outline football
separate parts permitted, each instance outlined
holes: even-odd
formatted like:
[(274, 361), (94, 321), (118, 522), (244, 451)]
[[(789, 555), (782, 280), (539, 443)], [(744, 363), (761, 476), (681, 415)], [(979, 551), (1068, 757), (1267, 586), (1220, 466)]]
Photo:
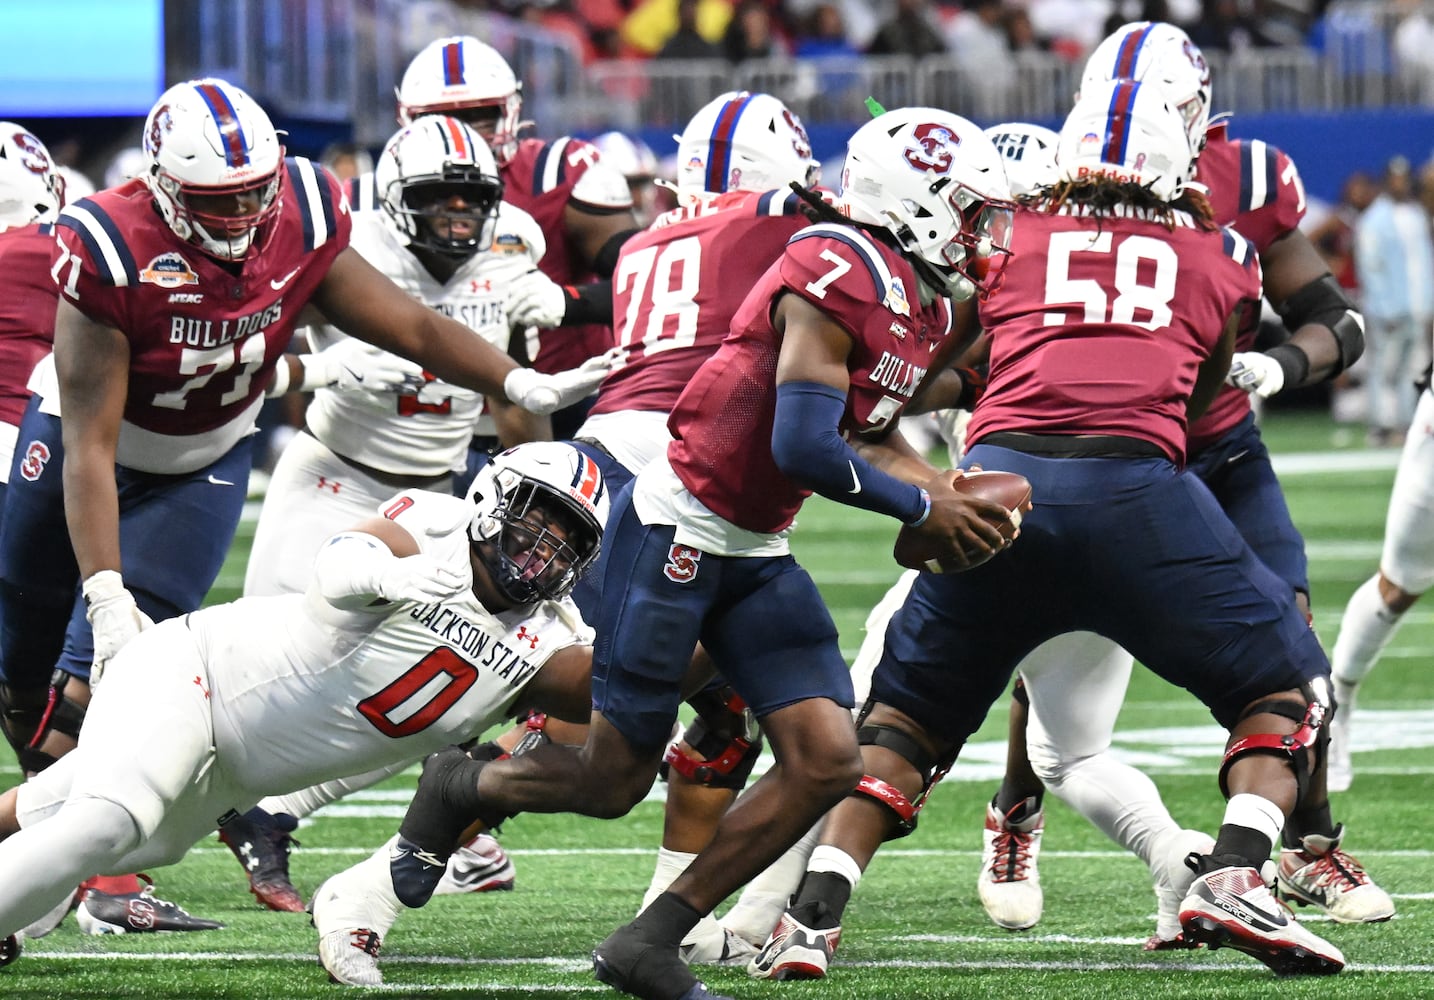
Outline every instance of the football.
[[(1030, 509), (1032, 494), (1031, 484), (1020, 474), (994, 470), (990, 471), (979, 470), (967, 472), (951, 484), (957, 493), (993, 500), (1006, 509), (1007, 515), (1003, 520), (991, 522), (1007, 540), (1014, 538), (1020, 526), (1023, 513)], [(964, 564), (949, 547), (909, 526), (903, 525), (897, 536), (893, 550), (893, 558), (903, 567), (939, 573), (957, 572), (973, 568), (989, 560), (994, 553)]]

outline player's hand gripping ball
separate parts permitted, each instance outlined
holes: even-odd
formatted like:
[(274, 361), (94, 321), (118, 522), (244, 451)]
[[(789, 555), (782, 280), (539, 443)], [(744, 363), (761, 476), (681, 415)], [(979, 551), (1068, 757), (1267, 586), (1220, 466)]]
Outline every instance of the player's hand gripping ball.
[[(971, 470), (950, 482), (952, 489), (959, 494), (991, 500), (1001, 506), (1003, 516), (983, 518), (998, 531), (1007, 544), (1017, 536), (1024, 513), (1031, 509), (1032, 489), (1030, 483), (1020, 474), (1001, 471)], [(952, 549), (949, 541), (904, 524), (897, 536), (893, 550), (893, 558), (903, 567), (939, 573), (960, 572), (982, 564), (1003, 549), (997, 549), (986, 552), (969, 552), (964, 556)]]

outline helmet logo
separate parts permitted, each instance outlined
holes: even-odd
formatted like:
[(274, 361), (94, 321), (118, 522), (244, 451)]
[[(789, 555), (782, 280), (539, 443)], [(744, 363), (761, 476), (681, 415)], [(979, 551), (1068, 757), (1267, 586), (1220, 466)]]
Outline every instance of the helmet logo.
[(954, 157), (950, 147), (959, 144), (960, 140), (947, 126), (934, 123), (924, 123), (913, 129), (913, 137), (918, 146), (907, 146), (902, 154), (910, 166), (921, 172), (929, 170), (938, 173), (948, 173), (954, 161)]
[(1208, 65), (1200, 50), (1187, 38), (1182, 44), (1182, 51), (1191, 64), (1200, 75), (1201, 86), (1208, 86), (1210, 82), (1210, 74)]
[(11, 138), (19, 154), (20, 165), (32, 173), (43, 176), (51, 170), (51, 163), (44, 148), (36, 137), (25, 131), (18, 131)]
[(164, 135), (172, 130), (172, 123), (169, 106), (166, 104), (156, 109), (152, 115), (150, 127), (145, 136), (145, 142), (146, 152), (152, 156), (157, 156), (162, 146)]
[(793, 141), (793, 147), (798, 156), (804, 159), (810, 159), (812, 155), (810, 139), (803, 125), (790, 110), (784, 107), (782, 111), (783, 119), (796, 135)]

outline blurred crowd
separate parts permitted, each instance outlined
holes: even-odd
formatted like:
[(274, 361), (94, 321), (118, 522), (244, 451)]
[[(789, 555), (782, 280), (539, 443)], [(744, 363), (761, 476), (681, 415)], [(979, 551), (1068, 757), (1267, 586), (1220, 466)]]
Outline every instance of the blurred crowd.
[(1335, 386), (1334, 415), (1343, 422), (1365, 424), (1369, 445), (1399, 446), (1414, 414), (1418, 385), (1428, 380), (1431, 361), (1431, 333), (1434, 323), (1434, 157), (1419, 167), (1401, 155), (1390, 159), (1381, 178), (1357, 171), (1346, 180), (1338, 204), (1312, 207), (1305, 221), (1306, 232), (1329, 264), (1332, 273), (1360, 301), (1366, 324), (1366, 356)]
[[(859, 54), (925, 56), (944, 53), (985, 59), (994, 54), (1034, 50), (1055, 52), (1077, 62), (1114, 27), (1133, 20), (1165, 20), (1181, 25), (1203, 50), (1218, 52), (1281, 46), (1321, 46), (1326, 36), (1328, 0), (459, 0), (458, 7), (506, 14), (572, 38), (587, 59), (725, 59), (732, 61), (790, 56), (801, 58)], [(1395, 0), (1400, 18), (1398, 46), (1415, 59), (1434, 59), (1434, 27), (1417, 0)]]

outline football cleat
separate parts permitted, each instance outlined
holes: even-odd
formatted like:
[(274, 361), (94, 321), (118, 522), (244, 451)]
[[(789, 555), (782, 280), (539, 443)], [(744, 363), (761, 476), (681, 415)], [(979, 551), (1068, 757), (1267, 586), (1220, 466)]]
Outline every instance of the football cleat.
[(14, 962), (20, 955), (22, 950), (20, 934), (12, 934), (0, 940), (0, 967), (6, 966)]
[[(1010, 930), (1027, 930), (1040, 920), (1043, 909), (1043, 898), (1037, 865), (1044, 819), (1043, 810), (1037, 810), (1016, 823), (996, 810), (993, 802), (987, 806), (983, 840), (982, 864), (978, 881), (978, 895), (990, 919), (1000, 927)], [(1027, 806), (1024, 801), (1017, 809)]]
[(445, 873), (434, 891), (434, 895), (513, 890), (515, 883), (515, 866), (497, 840), (488, 833), (482, 833), (460, 847), (450, 856)]
[(757, 955), (747, 964), (747, 972), (752, 978), (780, 980), (811, 980), (824, 978), (841, 937), (841, 926), (817, 930), (806, 926), (786, 912), (782, 916), (769, 938)]
[(1214, 840), (1208, 834), (1194, 830), (1174, 830), (1165, 841), (1154, 848), (1151, 865), (1157, 902), (1156, 931), (1144, 944), (1144, 950), (1151, 951), (1191, 949), (1199, 947), (1199, 943), (1189, 939), (1183, 934), (1179, 918), (1179, 909), (1193, 882), (1195, 873), (1184, 861), (1191, 854), (1208, 855), (1214, 846)]
[(627, 924), (610, 935), (592, 952), (594, 973), (597, 979), (621, 991), (649, 1000), (674, 997), (678, 1000), (733, 1000), (727, 997), (710, 992), (681, 960), (676, 949), (644, 940)]
[[(1215, 949), (1226, 945), (1260, 960), (1279, 976), (1336, 974), (1346, 965), (1340, 950), (1302, 927), (1287, 906), (1275, 897), (1257, 871), (1249, 866), (1216, 867), (1196, 877), (1179, 913), (1185, 937)], [(1206, 867), (1213, 862), (1207, 857), (1201, 860)]]
[(710, 936), (703, 936), (698, 940), (692, 940), (690, 935), (679, 947), (679, 955), (682, 961), (690, 965), (716, 965), (745, 967), (758, 953), (758, 948), (730, 929), (717, 925), (717, 933)]
[(377, 932), (364, 928), (356, 928), (332, 931), (319, 937), (319, 958), (331, 981), (348, 986), (378, 986), (383, 984), (383, 978), (377, 964), (377, 957), (381, 948), (381, 937)]
[(175, 903), (157, 898), (154, 894), (152, 883), (147, 876), (139, 876), (148, 883), (140, 892), (113, 895), (90, 889), (86, 891), (76, 910), (76, 918), (82, 932), (89, 935), (140, 933), (167, 931), (199, 931), (219, 929), (225, 926), (220, 922), (192, 916)]
[(281, 912), (303, 912), (305, 908), (302, 897), (289, 879), (289, 858), (291, 847), (300, 845), (290, 834), (298, 823), (286, 814), (282, 819), (256, 808), (223, 822), (219, 831), (219, 840), (231, 850), (246, 870), (251, 893), (268, 909)]
[(1395, 914), (1395, 906), (1389, 894), (1371, 880), (1357, 859), (1340, 849), (1343, 828), (1340, 824), (1332, 837), (1309, 833), (1303, 837), (1301, 850), (1282, 849), (1276, 879), (1276, 891), (1281, 899), (1319, 908), (1339, 923), (1375, 923), (1389, 920)]

